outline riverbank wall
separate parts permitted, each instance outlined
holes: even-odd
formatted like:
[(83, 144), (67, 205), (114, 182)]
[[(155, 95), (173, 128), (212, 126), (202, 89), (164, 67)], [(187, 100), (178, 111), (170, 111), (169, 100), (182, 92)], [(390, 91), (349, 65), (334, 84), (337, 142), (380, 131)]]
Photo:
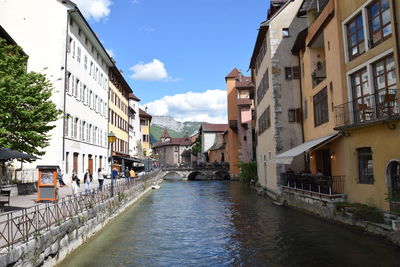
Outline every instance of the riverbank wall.
[[(152, 190), (152, 185), (162, 183), (162, 178), (160, 172), (152, 172), (147, 178), (140, 181), (135, 181), (133, 185), (126, 186), (127, 190), (120, 190), (110, 197), (98, 202), (87, 201), (88, 205), (78, 213), (63, 220), (56, 220), (54, 224), (47, 229), (33, 233), (27, 240), (13, 245), (9, 247), (4, 247), (0, 252), (0, 266), (53, 266), (59, 263), (114, 219), (149, 191)], [(41, 220), (46, 220), (46, 218), (41, 218), (40, 215), (36, 219)], [(79, 198), (76, 198), (77, 203), (83, 200)], [(88, 198), (95, 199), (89, 195)]]
[(361, 220), (355, 220), (351, 213), (344, 210), (338, 211), (336, 203), (342, 203), (346, 201), (345, 195), (326, 195), (318, 193), (313, 194), (299, 189), (293, 190), (294, 189), (281, 188), (279, 194), (270, 191), (258, 185), (254, 187), (259, 195), (266, 196), (275, 204), (292, 208), (327, 221), (340, 224), (346, 227), (351, 227), (374, 235), (383, 237), (391, 242), (395, 245), (400, 246), (400, 217), (388, 214), (385, 214), (384, 219), (385, 223), (377, 223)]

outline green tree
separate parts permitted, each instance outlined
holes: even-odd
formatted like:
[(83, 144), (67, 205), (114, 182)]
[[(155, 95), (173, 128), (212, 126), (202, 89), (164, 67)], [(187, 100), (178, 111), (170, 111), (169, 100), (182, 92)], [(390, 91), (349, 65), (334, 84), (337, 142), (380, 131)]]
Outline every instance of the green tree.
[(49, 137), (48, 132), (56, 126), (50, 123), (56, 121), (61, 113), (50, 99), (52, 92), (52, 85), (43, 74), (26, 71), (28, 57), (23, 55), (21, 47), (7, 44), (5, 40), (0, 37), (0, 146), (20, 151), (39, 156), (44, 154), (42, 149), (49, 145)]
[(192, 148), (192, 154), (195, 156), (197, 156), (199, 152), (201, 152), (202, 143), (201, 140), (201, 135), (199, 135), (196, 139), (195, 145)]
[(250, 184), (251, 179), (252, 180), (256, 181), (258, 180), (257, 171), (257, 164), (255, 161), (251, 161), (247, 163), (240, 162), (238, 165), (238, 166), (240, 169), (240, 175), (239, 175), (241, 183)]

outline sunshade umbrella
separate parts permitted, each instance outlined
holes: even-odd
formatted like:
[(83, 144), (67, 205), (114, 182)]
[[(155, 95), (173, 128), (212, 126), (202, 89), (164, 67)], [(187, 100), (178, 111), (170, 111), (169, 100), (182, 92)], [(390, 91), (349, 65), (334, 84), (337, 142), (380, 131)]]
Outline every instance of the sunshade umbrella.
[(13, 159), (38, 159), (35, 156), (24, 153), (6, 148), (0, 147), (0, 161), (8, 160)]

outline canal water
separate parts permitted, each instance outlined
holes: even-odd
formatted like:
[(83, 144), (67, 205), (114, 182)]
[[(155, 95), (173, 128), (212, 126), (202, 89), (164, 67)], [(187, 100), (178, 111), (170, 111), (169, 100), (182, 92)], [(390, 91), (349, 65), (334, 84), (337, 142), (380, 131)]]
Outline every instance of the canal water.
[(289, 208), (275, 206), (266, 198), (257, 196), (255, 192), (237, 182), (221, 181), (196, 181), (190, 182), (178, 181), (162, 183), (160, 189), (150, 192), (83, 246), (66, 259), (60, 266), (209, 266), (389, 266), (400, 266), (400, 250), (381, 239), (341, 226), (331, 224)]

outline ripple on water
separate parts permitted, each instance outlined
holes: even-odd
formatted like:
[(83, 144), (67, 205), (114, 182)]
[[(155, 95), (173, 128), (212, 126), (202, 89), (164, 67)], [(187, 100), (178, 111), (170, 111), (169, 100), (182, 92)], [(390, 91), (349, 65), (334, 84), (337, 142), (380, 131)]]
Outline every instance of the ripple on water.
[(134, 205), (88, 243), (62, 263), (61, 266), (400, 266), (400, 250), (377, 238), (324, 222), (315, 218), (287, 208), (274, 206), (265, 198), (259, 197), (253, 192), (234, 182), (218, 181), (206, 182), (180, 182), (163, 182), (161, 189), (153, 191)]

